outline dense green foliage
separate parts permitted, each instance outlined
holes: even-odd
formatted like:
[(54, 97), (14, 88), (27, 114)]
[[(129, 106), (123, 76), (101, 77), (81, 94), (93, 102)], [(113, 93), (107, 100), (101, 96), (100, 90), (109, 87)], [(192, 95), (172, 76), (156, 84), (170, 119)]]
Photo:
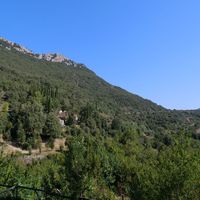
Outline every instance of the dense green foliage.
[(189, 129), (188, 132), (192, 132), (197, 139), (198, 137), (195, 131), (199, 128), (200, 114), (187, 111), (173, 111), (165, 109), (153, 103), (138, 96), (129, 93), (117, 87), (115, 87), (107, 83), (81, 64), (71, 63), (71, 65), (67, 65), (63, 63), (54, 63), (43, 60), (39, 60), (28, 55), (20, 53), (13, 49), (9, 50), (5, 48), (7, 44), (3, 41), (0, 41), (0, 108), (8, 106), (2, 110), (0, 117), (1, 121), (0, 125), (0, 129), (6, 139), (11, 139), (18, 140), (20, 145), (27, 146), (37, 147), (39, 143), (41, 135), (48, 134), (50, 138), (59, 136), (57, 132), (50, 136), (51, 131), (46, 130), (48, 121), (52, 119), (51, 116), (49, 120), (49, 113), (56, 115), (59, 109), (65, 110), (70, 114), (77, 113), (81, 115), (81, 109), (89, 102), (96, 106), (97, 112), (103, 115), (108, 124), (114, 118), (136, 123), (142, 127), (145, 134), (153, 136), (163, 133), (168, 134), (172, 132), (177, 132), (180, 128)]
[[(67, 140), (68, 150), (56, 155), (31, 164), (31, 165), (20, 164), (17, 157), (5, 158), (0, 156), (0, 164), (1, 168), (0, 173), (0, 182), (4, 184), (23, 184), (27, 186), (42, 188), (48, 193), (53, 192), (58, 192), (69, 197), (71, 199), (79, 199), (79, 197), (86, 197), (90, 199), (103, 199), (113, 200), (123, 196), (130, 199), (137, 200), (170, 200), (185, 199), (198, 200), (200, 193), (200, 165), (199, 142), (189, 138), (182, 133), (173, 138), (173, 145), (168, 146), (163, 145), (162, 149), (157, 150), (149, 146), (148, 147), (140, 142), (141, 135), (138, 131), (130, 127), (126, 130), (119, 132), (114, 137), (106, 136), (99, 134), (86, 133), (83, 129), (73, 130), (78, 128), (71, 127), (71, 131), (74, 135), (69, 134)], [(19, 195), (22, 199), (28, 197), (33, 200), (35, 194), (30, 191), (19, 190)], [(48, 199), (55, 199), (52, 197), (45, 197)]]
[[(54, 63), (36, 59), (28, 55), (23, 54), (13, 49), (6, 49), (6, 43), (0, 40), (0, 133), (5, 141), (12, 141), (15, 145), (28, 150), (41, 148), (42, 141), (52, 148), (54, 139), (61, 137), (66, 138), (66, 149), (60, 149), (60, 152), (42, 159), (26, 164), (24, 155), (5, 156), (2, 151), (0, 158), (0, 183), (11, 185), (21, 184), (32, 187), (43, 188), (47, 194), (54, 192), (63, 194), (74, 200), (84, 197), (91, 199), (108, 200), (123, 198), (138, 200), (198, 200), (200, 195), (200, 163), (199, 144), (200, 111), (176, 111), (168, 110), (149, 101), (106, 83), (83, 65), (72, 63), (68, 65), (61, 63)], [(30, 191), (20, 190), (18, 196), (22, 199), (35, 199), (37, 195)], [(58, 118), (59, 110), (67, 110), (65, 126), (61, 127)], [(43, 199), (56, 199), (47, 195)], [(14, 195), (8, 192), (6, 197)], [(0, 186), (0, 191), (4, 190)]]

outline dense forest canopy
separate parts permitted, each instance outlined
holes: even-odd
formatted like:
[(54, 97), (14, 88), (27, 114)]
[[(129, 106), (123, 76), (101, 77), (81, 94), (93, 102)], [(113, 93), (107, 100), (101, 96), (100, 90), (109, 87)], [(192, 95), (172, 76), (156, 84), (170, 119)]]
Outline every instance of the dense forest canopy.
[[(58, 138), (65, 138), (65, 147), (60, 147), (59, 151), (54, 154), (27, 164), (21, 161), (22, 155), (5, 156), (3, 150), (0, 159), (0, 183), (12, 185), (20, 184), (42, 188), (46, 191), (43, 199), (55, 199), (47, 195), (51, 191), (69, 196), (70, 199), (78, 199), (84, 197), (91, 199), (111, 199), (156, 200), (199, 199), (200, 169), (199, 141), (200, 137), (200, 111), (179, 111), (166, 109), (118, 87), (113, 86), (103, 80), (85, 66), (66, 59), (61, 62), (54, 62), (45, 60), (45, 55), (38, 59), (39, 55), (26, 51), (19, 51), (21, 46), (0, 39), (0, 134), (2, 138), (1, 144), (8, 143), (24, 150), (28, 150), (30, 155), (33, 149), (41, 149), (44, 142), (49, 148), (54, 149), (54, 140)], [(36, 198), (35, 194), (21, 190), (18, 195), (20, 199), (24, 199), (28, 196), (30, 200)], [(11, 192), (6, 194), (6, 198), (13, 196)], [(52, 54), (54, 60), (56, 55)]]

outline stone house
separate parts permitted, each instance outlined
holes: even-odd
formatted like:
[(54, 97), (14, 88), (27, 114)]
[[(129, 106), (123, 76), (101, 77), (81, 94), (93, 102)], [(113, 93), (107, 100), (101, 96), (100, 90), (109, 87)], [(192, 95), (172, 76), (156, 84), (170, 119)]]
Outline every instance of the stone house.
[(60, 110), (58, 114), (58, 118), (61, 125), (61, 126), (65, 126), (65, 123), (68, 118), (68, 113), (65, 111)]

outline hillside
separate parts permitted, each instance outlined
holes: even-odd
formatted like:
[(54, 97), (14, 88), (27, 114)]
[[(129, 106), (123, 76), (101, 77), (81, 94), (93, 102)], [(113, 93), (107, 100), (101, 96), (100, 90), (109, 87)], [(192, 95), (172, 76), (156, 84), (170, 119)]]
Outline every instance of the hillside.
[[(0, 148), (1, 152), (0, 156), (0, 199), (17, 199), (35, 199), (39, 197), (46, 199), (59, 199), (49, 195), (53, 192), (56, 196), (64, 195), (74, 200), (82, 199), (111, 200), (125, 199), (146, 200), (164, 200), (187, 199), (198, 200), (200, 192), (199, 188), (200, 172), (200, 156), (199, 152), (200, 142), (200, 110), (179, 111), (166, 109), (150, 101), (107, 83), (84, 65), (75, 62), (59, 54), (37, 54), (19, 45), (0, 38)], [(12, 189), (19, 185), (38, 188), (43, 193), (37, 194), (36, 190), (21, 190), (17, 191), (6, 190), (1, 184), (5, 184)]]
[[(4, 42), (1, 42), (1, 52), (0, 56), (1, 60), (0, 67), (1, 65), (1, 76), (8, 80), (14, 81), (12, 76), (19, 79), (22, 77), (26, 79), (24, 81), (26, 85), (31, 81), (41, 84), (50, 84), (54, 87), (58, 87), (60, 96), (66, 100), (63, 104), (67, 102), (69, 107), (72, 103), (76, 107), (84, 104), (89, 101), (96, 101), (104, 103), (103, 107), (100, 105), (101, 108), (105, 108), (104, 111), (116, 112), (120, 109), (126, 113), (123, 114), (130, 114), (129, 111), (146, 111), (163, 110), (162, 108), (151, 102), (143, 99), (138, 96), (129, 93), (117, 87), (112, 86), (97, 76), (91, 71), (82, 64), (80, 64), (73, 62), (57, 62), (48, 61), (45, 59), (38, 59), (32, 54), (27, 53), (23, 53), (11, 47), (9, 51), (8, 44)], [(10, 71), (9, 77), (7, 76)], [(71, 98), (72, 94), (74, 99)]]
[(128, 92), (120, 88), (111, 85), (99, 77), (85, 66), (85, 65), (77, 63), (57, 54), (35, 54), (31, 51), (17, 44), (1, 39), (0, 42), (0, 92), (1, 96), (11, 103), (10, 106), (19, 106), (13, 104), (21, 104), (25, 102), (30, 94), (30, 90), (37, 88), (41, 89), (47, 87), (57, 90), (58, 95), (55, 104), (52, 109), (55, 111), (62, 109), (72, 112), (79, 112), (82, 107), (89, 103), (95, 104), (98, 108), (99, 112), (107, 114), (109, 118), (113, 119), (116, 116), (123, 120), (127, 120), (138, 123), (143, 125), (151, 132), (169, 127), (173, 129), (189, 123), (190, 125), (198, 122), (199, 118), (199, 115), (195, 115), (194, 112), (174, 111), (168, 110), (150, 101)]
[(111, 85), (99, 77), (85, 66), (85, 65), (77, 63), (57, 54), (35, 54), (31, 51), (17, 44), (16, 44), (1, 38), (0, 43), (0, 87), (1, 101), (9, 102), (10, 110), (14, 110), (27, 101), (30, 96), (34, 96), (38, 89), (39, 92), (46, 90), (49, 93), (51, 89), (58, 94), (53, 100), (51, 109), (55, 112), (62, 109), (71, 112), (78, 113), (82, 107), (89, 103), (95, 105), (99, 112), (107, 115), (107, 118), (111, 120), (116, 117), (126, 121), (138, 123), (149, 134), (167, 130), (171, 130), (176, 131), (177, 129), (190, 126), (193, 130), (198, 128), (200, 118), (198, 112), (192, 111), (174, 111), (168, 110), (150, 101), (128, 92), (120, 88)]

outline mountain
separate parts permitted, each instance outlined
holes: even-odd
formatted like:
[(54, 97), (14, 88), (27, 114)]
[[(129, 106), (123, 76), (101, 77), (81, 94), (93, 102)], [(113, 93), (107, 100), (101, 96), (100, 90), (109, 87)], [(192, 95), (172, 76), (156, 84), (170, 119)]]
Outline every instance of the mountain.
[[(20, 45), (1, 38), (0, 39), (0, 92), (1, 98), (0, 105), (8, 101), (9, 105), (10, 115), (13, 117), (19, 109), (21, 105), (25, 104), (31, 98), (40, 99), (45, 109), (46, 104), (51, 104), (51, 111), (55, 113), (61, 110), (65, 110), (69, 113), (79, 113), (81, 109), (89, 103), (95, 106), (99, 113), (106, 118), (107, 121), (111, 121), (115, 118), (118, 118), (124, 122), (134, 123), (141, 127), (146, 134), (149, 135), (172, 132), (176, 132), (182, 129), (186, 129), (195, 135), (200, 126), (200, 111), (182, 111), (170, 110), (156, 104), (137, 95), (132, 94), (118, 87), (111, 85), (98, 76), (83, 64), (77, 63), (57, 53), (43, 54), (37, 54)], [(51, 99), (44, 97), (47, 93), (51, 96)]]
[(58, 198), (77, 199), (97, 199), (102, 200), (106, 199), (113, 200), (121, 199), (150, 200), (161, 200), (188, 199), (199, 200), (200, 170), (200, 110), (194, 110), (180, 111), (167, 109), (141, 97), (130, 93), (118, 87), (111, 85), (98, 76), (84, 65), (73, 61), (57, 53), (43, 54), (36, 54), (24, 47), (4, 39), (0, 39), (0, 167), (1, 199), (33, 199), (37, 198), (52, 199)]

